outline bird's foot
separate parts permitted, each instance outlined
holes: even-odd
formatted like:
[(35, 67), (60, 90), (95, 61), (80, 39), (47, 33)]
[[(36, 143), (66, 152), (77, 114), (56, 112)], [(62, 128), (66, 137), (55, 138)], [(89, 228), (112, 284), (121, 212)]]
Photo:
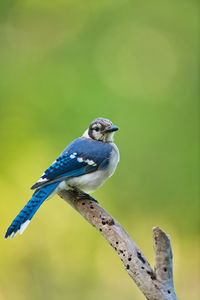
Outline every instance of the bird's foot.
[(96, 203), (98, 203), (98, 202), (95, 198), (88, 194), (81, 191), (81, 198), (83, 199), (90, 200)]
[(79, 200), (81, 199), (93, 201), (93, 202), (98, 203), (98, 201), (90, 195), (84, 192), (76, 187), (71, 187), (70, 192), (71, 194), (72, 192), (73, 196), (75, 196), (76, 199)]

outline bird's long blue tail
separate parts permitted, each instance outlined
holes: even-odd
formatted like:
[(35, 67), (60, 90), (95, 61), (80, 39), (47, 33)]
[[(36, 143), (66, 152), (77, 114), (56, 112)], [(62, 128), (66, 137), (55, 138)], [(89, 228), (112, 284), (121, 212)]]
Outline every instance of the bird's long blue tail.
[(49, 185), (36, 190), (33, 195), (32, 197), (24, 207), (13, 221), (9, 227), (5, 235), (5, 239), (9, 237), (12, 238), (16, 235), (18, 231), (22, 234), (24, 230), (25, 230), (29, 223), (32, 218), (41, 205), (47, 198), (56, 188), (59, 184), (61, 182), (56, 182)]

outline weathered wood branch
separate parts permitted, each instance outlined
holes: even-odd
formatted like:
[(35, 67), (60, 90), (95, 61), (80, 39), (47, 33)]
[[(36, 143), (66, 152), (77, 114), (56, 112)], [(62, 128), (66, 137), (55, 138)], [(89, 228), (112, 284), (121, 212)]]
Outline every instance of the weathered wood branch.
[(124, 265), (127, 272), (148, 300), (177, 300), (173, 284), (172, 259), (172, 253), (170, 239), (163, 230), (158, 227), (153, 227), (153, 233), (155, 257), (155, 270), (153, 270), (142, 252), (121, 225), (97, 203), (91, 200), (82, 198), (71, 191), (65, 191), (60, 191), (59, 196), (69, 203), (74, 208), (93, 226), (100, 232), (117, 253)]

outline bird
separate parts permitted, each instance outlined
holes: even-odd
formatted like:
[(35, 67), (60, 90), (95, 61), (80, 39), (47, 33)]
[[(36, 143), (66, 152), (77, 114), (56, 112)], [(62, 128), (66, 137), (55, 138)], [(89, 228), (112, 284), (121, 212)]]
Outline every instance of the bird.
[(39, 180), (30, 189), (35, 190), (31, 198), (19, 213), (8, 228), (5, 235), (5, 239), (14, 237), (18, 232), (22, 234), (29, 224), (35, 214), (44, 201), (49, 199), (62, 190), (70, 190), (79, 193), (89, 199), (96, 200), (88, 194), (95, 191), (114, 173), (120, 158), (118, 149), (114, 141), (114, 134), (119, 128), (113, 124), (110, 120), (103, 118), (97, 118), (91, 122), (91, 123), (83, 135), (70, 143), (61, 154), (41, 176)]

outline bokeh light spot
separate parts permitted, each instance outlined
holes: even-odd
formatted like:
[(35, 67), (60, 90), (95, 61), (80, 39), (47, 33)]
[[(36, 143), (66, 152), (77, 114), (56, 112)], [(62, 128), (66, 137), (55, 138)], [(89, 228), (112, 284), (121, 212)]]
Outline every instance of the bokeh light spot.
[(152, 95), (164, 92), (166, 88), (170, 85), (177, 71), (177, 57), (172, 43), (166, 35), (154, 28), (148, 27), (143, 24), (131, 23), (126, 23), (121, 25), (117, 25), (104, 34), (104, 35), (99, 41), (95, 58), (95, 63), (99, 71), (100, 76), (107, 86), (120, 95), (132, 99), (135, 97), (142, 97), (145, 99), (153, 99)]

